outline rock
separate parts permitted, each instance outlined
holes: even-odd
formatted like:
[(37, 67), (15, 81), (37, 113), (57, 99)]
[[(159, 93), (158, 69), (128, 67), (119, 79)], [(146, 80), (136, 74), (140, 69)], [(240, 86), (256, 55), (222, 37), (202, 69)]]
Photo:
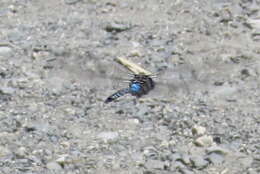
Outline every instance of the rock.
[(63, 165), (67, 162), (69, 162), (68, 157), (70, 156), (66, 154), (65, 154), (63, 155), (62, 155), (57, 159), (56, 160), (57, 163), (61, 165)]
[(204, 136), (197, 138), (194, 142), (195, 145), (202, 147), (208, 147), (212, 145), (213, 143), (213, 138), (210, 136), (208, 136), (204, 135)]
[(82, 0), (65, 0), (65, 3), (69, 5), (75, 4), (81, 1)]
[(173, 161), (177, 161), (181, 159), (181, 154), (179, 153), (173, 153), (171, 156), (171, 160)]
[(193, 156), (195, 157), (191, 157), (191, 159), (190, 159), (193, 166), (198, 169), (202, 169), (206, 167), (209, 163), (209, 162), (200, 156)]
[(158, 152), (157, 151), (154, 147), (150, 146), (146, 147), (145, 146), (143, 153), (145, 157), (150, 158), (158, 156)]
[(62, 170), (62, 167), (56, 162), (50, 162), (46, 164), (46, 167), (51, 170)]
[(204, 135), (206, 131), (206, 128), (201, 126), (195, 125), (192, 129), (192, 134), (195, 135)]
[(9, 54), (12, 50), (10, 47), (6, 46), (0, 46), (0, 55), (3, 55), (4, 56)]
[(194, 172), (185, 168), (181, 168), (179, 169), (182, 174), (194, 174)]
[(113, 22), (111, 23), (110, 23), (105, 26), (105, 30), (108, 32), (122, 32), (130, 29), (131, 28), (129, 24), (125, 24), (117, 22)]
[(0, 156), (5, 156), (11, 153), (11, 151), (7, 148), (3, 146), (0, 146)]
[(142, 55), (142, 54), (139, 50), (135, 49), (136, 50), (132, 50), (129, 55), (129, 56), (134, 57), (141, 57)]
[(191, 163), (190, 158), (190, 156), (186, 154), (183, 154), (181, 157), (180, 161), (184, 163), (185, 165), (189, 165)]
[(214, 146), (207, 148), (206, 151), (208, 154), (213, 153), (221, 154), (224, 155), (228, 154), (228, 150), (218, 146)]
[(15, 93), (15, 89), (10, 87), (0, 87), (0, 94), (2, 94), (11, 95)]
[(120, 135), (116, 132), (101, 132), (101, 133), (97, 135), (97, 138), (101, 139), (105, 142), (111, 141), (115, 141), (119, 136)]
[(149, 160), (145, 163), (145, 167), (148, 169), (156, 169), (163, 170), (165, 165), (164, 162), (163, 162), (159, 160)]
[(22, 147), (18, 148), (18, 149), (15, 153), (20, 157), (24, 158), (25, 157), (27, 152), (25, 147)]
[(216, 165), (217, 165), (221, 164), (224, 160), (224, 156), (222, 154), (212, 153), (209, 155), (208, 155), (207, 159), (212, 163)]

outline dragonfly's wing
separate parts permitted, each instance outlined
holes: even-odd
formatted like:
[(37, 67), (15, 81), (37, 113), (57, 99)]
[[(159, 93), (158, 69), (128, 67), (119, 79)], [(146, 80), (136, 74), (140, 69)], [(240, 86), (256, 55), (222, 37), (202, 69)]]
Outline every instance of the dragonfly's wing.
[(179, 96), (188, 95), (195, 89), (195, 86), (198, 82), (195, 77), (193, 68), (191, 66), (185, 65), (180, 65), (173, 68), (164, 70), (164, 72), (160, 72), (154, 79), (154, 80), (156, 84), (155, 89), (151, 91), (149, 95), (148, 95), (144, 97), (149, 97), (154, 99), (163, 100), (171, 100)]
[(104, 95), (106, 97), (119, 90), (128, 87), (128, 83), (124, 83), (123, 79), (129, 79), (132, 77), (127, 77), (129, 72), (128, 72), (115, 62), (113, 61), (109, 61), (106, 59), (102, 60), (82, 58), (82, 59), (77, 58), (77, 59), (68, 60), (59, 62), (60, 68), (60, 73), (66, 75), (66, 79), (70, 79), (70, 80), (83, 85), (89, 89), (97, 90), (100, 95)]

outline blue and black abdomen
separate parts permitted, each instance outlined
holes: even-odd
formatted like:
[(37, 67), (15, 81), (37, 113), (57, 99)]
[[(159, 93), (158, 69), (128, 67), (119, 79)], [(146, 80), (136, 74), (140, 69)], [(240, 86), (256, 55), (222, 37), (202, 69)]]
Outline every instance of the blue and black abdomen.
[(105, 103), (107, 103), (111, 102), (124, 95), (128, 93), (129, 93), (134, 96), (139, 97), (143, 96), (143, 95), (147, 94), (154, 88), (155, 84), (152, 78), (148, 75), (135, 74), (133, 78), (129, 82), (129, 88), (125, 88), (120, 90), (108, 97), (105, 101)]
[(130, 93), (130, 89), (129, 88), (125, 88), (123, 89), (122, 89), (118, 91), (110, 96), (105, 100), (105, 103), (107, 103), (111, 102), (124, 95), (128, 93)]

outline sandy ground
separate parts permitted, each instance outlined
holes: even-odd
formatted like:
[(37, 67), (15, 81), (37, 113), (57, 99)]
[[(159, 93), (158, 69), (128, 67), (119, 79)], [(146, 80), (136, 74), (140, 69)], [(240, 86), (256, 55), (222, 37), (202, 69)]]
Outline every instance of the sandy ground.
[[(52, 173), (65, 174), (171, 174), (260, 174), (260, 94), (259, 90), (260, 60), (260, 0), (203, 0), (193, 1), (171, 0), (131, 0), (127, 1), (113, 0), (0, 0), (0, 174), (48, 174)], [(120, 56), (126, 58), (157, 74), (156, 89), (144, 97), (137, 99), (129, 95), (121, 97), (115, 102), (104, 104), (106, 98), (127, 84), (121, 84), (120, 78), (127, 79), (127, 73), (116, 65), (113, 59)]]

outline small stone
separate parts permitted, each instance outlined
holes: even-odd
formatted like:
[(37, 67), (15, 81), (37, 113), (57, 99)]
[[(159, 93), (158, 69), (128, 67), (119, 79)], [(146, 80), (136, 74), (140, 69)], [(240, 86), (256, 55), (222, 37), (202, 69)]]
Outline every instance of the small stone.
[(136, 57), (141, 57), (142, 55), (140, 51), (138, 50), (133, 50), (131, 51), (129, 56)]
[(115, 141), (119, 136), (120, 135), (116, 132), (101, 132), (101, 133), (97, 135), (97, 138), (101, 139), (105, 142), (111, 141)]
[(0, 156), (5, 156), (11, 153), (11, 151), (7, 148), (3, 146), (0, 146)]
[(145, 163), (145, 167), (148, 169), (156, 169), (163, 170), (165, 165), (164, 162), (157, 160), (149, 160)]
[(135, 119), (130, 119), (128, 120), (129, 124), (133, 124), (136, 125), (140, 124), (140, 121), (138, 119), (134, 118)]
[(181, 154), (179, 153), (173, 153), (171, 156), (171, 160), (173, 161), (177, 161), (181, 159)]
[(75, 4), (81, 1), (82, 0), (65, 0), (65, 3), (69, 5)]
[(228, 154), (228, 150), (218, 146), (214, 146), (207, 148), (206, 151), (208, 154), (213, 153), (221, 154), (224, 155)]
[(195, 135), (204, 135), (206, 131), (206, 128), (201, 126), (195, 125), (192, 129), (192, 134)]
[(157, 151), (154, 147), (150, 146), (146, 147), (145, 146), (143, 153), (145, 157), (150, 158), (157, 156), (158, 156), (158, 152)]
[(194, 156), (196, 157), (191, 157), (191, 162), (194, 167), (198, 169), (202, 169), (206, 167), (209, 163), (208, 161), (204, 159), (200, 156)]
[(9, 54), (12, 50), (10, 47), (4, 46), (0, 46), (0, 55), (5, 55)]
[(64, 165), (69, 163), (71, 160), (70, 158), (69, 160), (69, 155), (67, 154), (62, 154), (64, 155), (60, 155), (58, 159), (57, 158), (55, 162), (62, 166), (64, 166)]
[(61, 145), (65, 148), (69, 148), (70, 146), (70, 142), (66, 141), (64, 141), (59, 144)]
[(108, 23), (105, 27), (105, 30), (108, 32), (122, 32), (130, 29), (131, 28), (129, 24), (125, 24), (117, 22), (113, 22), (109, 24)]
[(15, 90), (14, 88), (8, 87), (0, 87), (0, 94), (3, 94), (10, 95), (14, 94)]
[(220, 154), (215, 153), (211, 153), (207, 158), (210, 162), (217, 165), (222, 163), (224, 160), (224, 156)]
[(183, 154), (181, 157), (180, 161), (184, 163), (185, 165), (189, 165), (191, 163), (190, 160), (190, 156), (186, 154)]
[(185, 168), (181, 168), (179, 169), (182, 174), (194, 174), (194, 172)]
[(20, 156), (21, 157), (25, 157), (26, 155), (26, 148), (24, 147), (20, 147), (16, 152), (16, 154)]
[(204, 135), (204, 136), (197, 138), (194, 142), (195, 145), (202, 147), (208, 147), (212, 145), (213, 143), (213, 138), (210, 136), (208, 136)]
[(62, 167), (56, 162), (50, 162), (48, 163), (47, 163), (46, 167), (51, 170), (62, 170)]

